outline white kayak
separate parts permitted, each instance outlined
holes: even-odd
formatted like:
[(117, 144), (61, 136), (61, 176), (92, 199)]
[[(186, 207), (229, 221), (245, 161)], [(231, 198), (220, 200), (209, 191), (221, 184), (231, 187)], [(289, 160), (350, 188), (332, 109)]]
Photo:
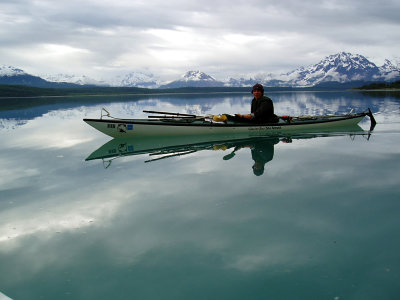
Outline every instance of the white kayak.
[(275, 123), (256, 123), (247, 121), (239, 121), (233, 116), (229, 116), (225, 122), (215, 121), (215, 116), (210, 115), (206, 116), (199, 116), (187, 114), (164, 112), (144, 111), (150, 113), (156, 113), (160, 115), (156, 116), (149, 116), (149, 119), (123, 119), (111, 117), (107, 111), (102, 109), (108, 113), (104, 119), (102, 114), (100, 119), (82, 119), (88, 124), (101, 132), (114, 138), (121, 137), (152, 136), (170, 136), (193, 135), (228, 134), (275, 135), (279, 135), (287, 133), (299, 133), (316, 132), (343, 131), (352, 130), (366, 116), (370, 116), (372, 130), (376, 123), (371, 111), (358, 113), (352, 113), (341, 115), (304, 116), (279, 118), (279, 122)]

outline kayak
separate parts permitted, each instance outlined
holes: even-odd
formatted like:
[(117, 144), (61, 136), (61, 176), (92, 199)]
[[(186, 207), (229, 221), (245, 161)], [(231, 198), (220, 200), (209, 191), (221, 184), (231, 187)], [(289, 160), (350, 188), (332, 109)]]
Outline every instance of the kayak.
[(264, 152), (273, 153), (274, 145), (280, 142), (285, 143), (290, 143), (295, 140), (306, 140), (324, 137), (341, 136), (347, 135), (352, 137), (358, 135), (368, 135), (369, 139), (369, 133), (363, 130), (359, 126), (350, 133), (333, 133), (315, 134), (311, 133), (295, 135), (277, 136), (267, 136), (245, 137), (239, 135), (231, 136), (211, 135), (160, 136), (162, 137), (151, 136), (115, 138), (101, 146), (90, 154), (85, 160), (89, 161), (102, 159), (104, 167), (108, 168), (113, 160), (120, 157), (149, 154), (145, 161), (146, 163), (168, 158), (192, 154), (203, 150), (222, 151), (224, 161), (232, 158), (239, 149), (246, 148), (255, 149), (260, 148)]
[(150, 111), (143, 111), (149, 113), (157, 113), (158, 115), (152, 115), (147, 119), (123, 119), (111, 117), (107, 110), (103, 109), (107, 114), (105, 115), (101, 114), (100, 119), (83, 119), (83, 121), (101, 132), (114, 138), (121, 137), (152, 136), (169, 136), (192, 135), (246, 134), (277, 135), (294, 132), (298, 133), (336, 131), (345, 131), (349, 128), (356, 126), (364, 117), (369, 116), (371, 120), (371, 131), (375, 125), (376, 122), (370, 109), (366, 112), (337, 115), (305, 116), (289, 117), (291, 116), (283, 116), (279, 117), (279, 122), (273, 123), (256, 123), (245, 120), (229, 115), (222, 115), (226, 118), (219, 118), (214, 115), (200, 116), (188, 114), (166, 112)]

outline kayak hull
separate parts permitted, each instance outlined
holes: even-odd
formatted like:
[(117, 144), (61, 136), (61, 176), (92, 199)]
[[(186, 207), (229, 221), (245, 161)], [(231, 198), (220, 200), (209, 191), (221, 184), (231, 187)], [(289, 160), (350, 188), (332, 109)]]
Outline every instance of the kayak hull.
[(281, 121), (278, 123), (260, 124), (248, 123), (226, 123), (214, 122), (206, 120), (194, 120), (148, 119), (84, 119), (85, 122), (94, 128), (105, 134), (115, 138), (125, 137), (148, 136), (169, 136), (192, 135), (215, 135), (226, 134), (277, 135), (294, 132), (306, 132), (345, 131), (355, 126), (368, 114), (364, 113), (355, 114), (338, 116), (330, 116), (312, 117), (289, 122), (285, 121)]

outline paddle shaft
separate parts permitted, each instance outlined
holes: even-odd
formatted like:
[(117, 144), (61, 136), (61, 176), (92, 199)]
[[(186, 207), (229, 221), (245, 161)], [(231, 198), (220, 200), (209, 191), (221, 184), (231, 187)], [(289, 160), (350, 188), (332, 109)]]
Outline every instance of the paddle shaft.
[(195, 118), (199, 116), (197, 116), (192, 114), (176, 113), (171, 112), (155, 111), (143, 110), (143, 112), (148, 113), (164, 114), (169, 115), (179, 116), (190, 117)]

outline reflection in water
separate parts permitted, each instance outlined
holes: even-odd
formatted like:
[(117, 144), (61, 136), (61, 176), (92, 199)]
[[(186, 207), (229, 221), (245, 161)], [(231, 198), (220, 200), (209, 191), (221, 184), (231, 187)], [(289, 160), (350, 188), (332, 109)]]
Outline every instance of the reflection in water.
[(256, 136), (248, 137), (238, 136), (234, 138), (231, 136), (186, 136), (164, 137), (146, 137), (124, 138), (116, 138), (108, 142), (96, 150), (87, 157), (86, 161), (101, 159), (103, 163), (104, 168), (109, 168), (114, 160), (120, 157), (147, 154), (150, 158), (143, 162), (148, 163), (163, 159), (192, 154), (203, 150), (220, 151), (225, 151), (230, 150), (230, 153), (224, 155), (222, 159), (227, 161), (233, 158), (237, 152), (243, 149), (251, 149), (252, 167), (254, 175), (259, 176), (263, 174), (266, 164), (272, 160), (274, 156), (274, 146), (279, 143), (290, 143), (294, 140), (301, 140), (332, 136), (345, 135), (352, 137), (356, 135), (370, 136), (370, 132), (363, 131), (360, 127), (356, 126), (352, 131), (345, 133), (313, 134), (292, 135), (278, 136)]
[[(99, 110), (103, 107), (107, 107), (110, 112), (123, 118), (138, 118), (145, 117), (142, 110), (165, 110), (189, 113), (199, 115), (225, 113), (233, 114), (239, 112), (244, 112), (248, 110), (250, 98), (247, 92), (243, 94), (238, 93), (232, 94), (200, 94), (164, 95), (160, 94), (154, 95), (129, 95), (85, 97), (64, 97), (20, 98), (16, 101), (0, 97), (0, 129), (14, 129), (27, 124), (27, 121), (42, 117), (50, 114), (63, 112), (78, 113), (81, 120), (83, 116), (90, 118), (97, 118)], [(352, 108), (356, 111), (363, 111), (369, 106), (374, 113), (382, 111), (393, 103), (397, 106), (397, 99), (392, 94), (382, 93), (383, 100), (370, 95), (356, 92), (341, 91), (333, 92), (277, 92), (269, 91), (268, 93), (274, 101), (275, 113), (279, 115), (319, 115), (348, 113)]]
[[(374, 112), (378, 111), (378, 125), (368, 143), (367, 138), (364, 132), (317, 135), (261, 137), (185, 137), (152, 139), (112, 140), (88, 157), (96, 161), (82, 162), (90, 153), (109, 139), (82, 123), (82, 117), (97, 117), (101, 107), (108, 107), (112, 114), (127, 117), (142, 117), (140, 111), (165, 109), (198, 114), (248, 111), (248, 96), (183, 97), (165, 96), (134, 100), (127, 97), (121, 101), (93, 98), (72, 105), (34, 106), (23, 109), (13, 106), (14, 112), (0, 109), (0, 273), (0, 292), (13, 299), (249, 299), (398, 299), (399, 291), (400, 216), (400, 183), (399, 124), (398, 101), (386, 97), (374, 98), (348, 93), (276, 93), (273, 97), (279, 113), (304, 114), (343, 112), (371, 107)], [(262, 176), (255, 176), (252, 167), (260, 161), (265, 170)], [(360, 125), (367, 129), (368, 120)]]
[[(224, 160), (231, 159), (235, 154), (235, 152), (243, 148), (247, 148), (251, 149), (251, 155), (254, 162), (252, 167), (254, 175), (259, 176), (264, 173), (265, 164), (272, 160), (274, 155), (274, 147), (281, 139), (277, 137), (271, 137), (267, 138), (256, 138), (252, 140), (242, 142), (237, 144), (231, 154), (224, 156)], [(282, 140), (286, 140), (284, 137)]]

